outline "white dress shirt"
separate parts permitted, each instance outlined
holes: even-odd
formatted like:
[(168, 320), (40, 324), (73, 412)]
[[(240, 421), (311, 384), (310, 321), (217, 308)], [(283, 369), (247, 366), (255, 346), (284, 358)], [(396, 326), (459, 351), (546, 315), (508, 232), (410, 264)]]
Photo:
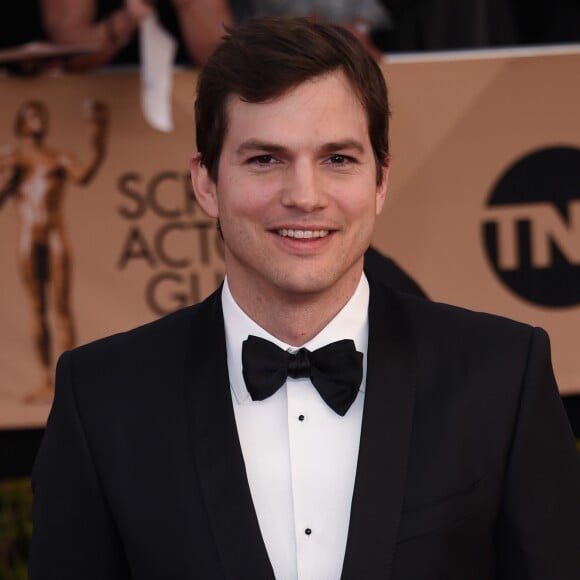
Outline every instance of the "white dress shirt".
[(315, 350), (337, 340), (350, 338), (364, 355), (362, 384), (354, 402), (343, 418), (326, 405), (308, 378), (288, 379), (274, 395), (263, 401), (253, 401), (246, 388), (242, 373), (241, 344), (250, 334), (269, 340), (284, 350), (298, 350), (272, 336), (246, 315), (233, 299), (226, 278), (222, 294), (229, 375), (235, 418), (252, 498), (262, 536), (277, 580), (338, 580), (341, 575), (345, 552), (360, 439), (366, 375), (369, 287), (364, 274), (355, 292), (347, 304), (319, 334), (302, 346)]

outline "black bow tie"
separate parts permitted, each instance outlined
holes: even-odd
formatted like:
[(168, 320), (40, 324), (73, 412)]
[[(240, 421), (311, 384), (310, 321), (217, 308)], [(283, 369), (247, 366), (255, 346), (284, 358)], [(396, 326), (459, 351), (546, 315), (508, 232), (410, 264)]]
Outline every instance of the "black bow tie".
[(243, 343), (242, 352), (243, 374), (247, 389), (253, 400), (264, 400), (276, 392), (284, 383), (288, 376), (294, 378), (308, 377), (323, 399), (337, 414), (344, 416), (355, 399), (361, 384), (363, 354), (357, 351), (352, 340), (341, 340), (311, 352), (305, 348), (299, 349), (295, 354), (281, 349), (267, 340), (250, 335)]

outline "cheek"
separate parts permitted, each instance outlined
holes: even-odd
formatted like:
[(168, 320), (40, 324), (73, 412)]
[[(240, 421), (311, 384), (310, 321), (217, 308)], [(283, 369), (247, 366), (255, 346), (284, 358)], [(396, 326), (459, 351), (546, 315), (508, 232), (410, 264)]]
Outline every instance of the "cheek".
[(374, 219), (378, 209), (376, 196), (372, 193), (368, 193), (368, 188), (365, 193), (361, 193), (358, 195), (354, 195), (352, 191), (346, 191), (338, 199), (338, 205), (340, 210), (344, 215), (349, 217), (353, 220), (363, 220)]
[(220, 212), (235, 215), (259, 218), (262, 213), (267, 211), (279, 198), (279, 188), (278, 184), (272, 181), (260, 180), (247, 180), (243, 179), (231, 180), (218, 195), (218, 202), (220, 206)]

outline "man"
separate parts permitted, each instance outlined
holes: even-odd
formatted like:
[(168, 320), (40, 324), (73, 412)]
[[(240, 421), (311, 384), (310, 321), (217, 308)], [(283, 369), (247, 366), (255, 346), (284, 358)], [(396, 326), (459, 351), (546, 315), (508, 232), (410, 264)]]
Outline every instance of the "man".
[(386, 87), (379, 67), (346, 30), (300, 20), (258, 20), (231, 32), (200, 74), (196, 112), (198, 151), (191, 165), (194, 189), (202, 209), (219, 221), (225, 244), (226, 282), (208, 300), (141, 328), (66, 353), (59, 364), (57, 395), (34, 473), (35, 502), (31, 578), (149, 578), (365, 580), (575, 579), (580, 569), (576, 528), (580, 519), (580, 467), (550, 367), (548, 339), (543, 331), (493, 316), (477, 314), (390, 291), (363, 274), (363, 257), (385, 197), (389, 170)]
[[(108, 109), (104, 103), (90, 100), (86, 105), (86, 115), (90, 130), (91, 158), (85, 163), (80, 162), (72, 154), (51, 149), (46, 143), (49, 115), (45, 105), (39, 101), (27, 101), (20, 108), (15, 119), (15, 131), (18, 141), (17, 147), (7, 147), (0, 155), (0, 209), (9, 196), (15, 199), (20, 227), (19, 258), (19, 270), (32, 306), (34, 343), (37, 356), (42, 368), (42, 379), (39, 385), (24, 396), (27, 402), (51, 402), (54, 393), (53, 376), (54, 368), (53, 349), (55, 344), (58, 355), (74, 346), (74, 323), (70, 303), (71, 261), (63, 214), (63, 203), (67, 184), (71, 182), (81, 185), (88, 185), (96, 174), (105, 156), (108, 124)], [(50, 327), (50, 306), (54, 307), (54, 331)]]

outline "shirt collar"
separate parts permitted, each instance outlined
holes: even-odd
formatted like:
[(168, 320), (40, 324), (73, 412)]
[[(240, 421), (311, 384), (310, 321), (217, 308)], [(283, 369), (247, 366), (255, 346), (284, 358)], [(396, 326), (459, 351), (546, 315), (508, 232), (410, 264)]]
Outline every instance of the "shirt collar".
[[(294, 348), (273, 336), (260, 326), (243, 311), (235, 301), (231, 293), (226, 276), (222, 290), (222, 302), (226, 341), (228, 372), (231, 386), (238, 404), (245, 402), (249, 396), (243, 377), (241, 351), (243, 342), (250, 334), (270, 341), (284, 350)], [(310, 350), (315, 350), (335, 341), (343, 339), (352, 339), (358, 351), (363, 353), (363, 377), (360, 390), (365, 392), (368, 336), (368, 319), (369, 287), (367, 279), (363, 273), (355, 292), (346, 304), (328, 324), (314, 337), (303, 345)]]

